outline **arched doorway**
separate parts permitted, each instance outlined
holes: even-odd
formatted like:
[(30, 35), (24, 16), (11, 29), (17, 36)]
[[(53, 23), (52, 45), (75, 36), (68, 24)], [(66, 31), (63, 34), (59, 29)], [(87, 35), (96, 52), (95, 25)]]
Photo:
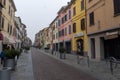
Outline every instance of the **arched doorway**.
[(84, 44), (83, 43), (83, 39), (78, 39), (77, 41), (76, 39), (77, 45), (77, 54), (83, 56), (84, 56), (83, 46)]

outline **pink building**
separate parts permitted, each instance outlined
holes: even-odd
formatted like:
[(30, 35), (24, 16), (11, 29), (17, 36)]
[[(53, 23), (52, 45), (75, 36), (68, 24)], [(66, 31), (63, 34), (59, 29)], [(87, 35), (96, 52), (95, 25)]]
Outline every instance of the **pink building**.
[(71, 17), (72, 13), (71, 5), (69, 2), (68, 5), (61, 8), (58, 13), (58, 24), (59, 38), (58, 37), (59, 43), (59, 47), (65, 47), (68, 53), (71, 53), (72, 43), (72, 15)]

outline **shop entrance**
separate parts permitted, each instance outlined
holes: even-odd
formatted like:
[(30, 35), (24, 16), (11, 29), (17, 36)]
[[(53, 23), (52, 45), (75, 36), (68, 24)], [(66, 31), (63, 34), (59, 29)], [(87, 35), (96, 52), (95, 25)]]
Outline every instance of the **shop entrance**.
[(67, 41), (69, 42), (65, 42), (66, 48), (67, 53), (71, 53), (71, 41)]
[(104, 40), (104, 45), (105, 55), (105, 59), (109, 57), (113, 57), (117, 59), (120, 59), (120, 36), (117, 38), (112, 39)]
[(77, 42), (77, 54), (83, 56), (84, 55), (83, 48), (83, 40), (82, 39), (78, 39)]

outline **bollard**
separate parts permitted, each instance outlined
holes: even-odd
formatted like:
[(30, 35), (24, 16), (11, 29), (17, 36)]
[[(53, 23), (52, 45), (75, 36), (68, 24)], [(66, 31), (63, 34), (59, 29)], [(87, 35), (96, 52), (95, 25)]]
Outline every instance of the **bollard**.
[(113, 74), (113, 63), (111, 59), (110, 60), (110, 69), (112, 76)]
[(78, 54), (77, 57), (77, 64), (80, 64), (80, 59)]
[(11, 74), (10, 76), (11, 72), (11, 68), (7, 67), (5, 67), (1, 69), (0, 72), (0, 80), (11, 80)]
[(89, 68), (90, 66), (89, 55), (88, 57), (87, 55), (87, 62)]

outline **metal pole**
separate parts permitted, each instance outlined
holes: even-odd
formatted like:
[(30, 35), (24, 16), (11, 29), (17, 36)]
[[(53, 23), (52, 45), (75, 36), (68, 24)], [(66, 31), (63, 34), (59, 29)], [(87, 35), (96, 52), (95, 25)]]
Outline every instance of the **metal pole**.
[(87, 62), (89, 68), (90, 66), (89, 55), (88, 57), (87, 55)]
[(113, 74), (113, 63), (111, 59), (110, 60), (110, 69), (112, 76)]

